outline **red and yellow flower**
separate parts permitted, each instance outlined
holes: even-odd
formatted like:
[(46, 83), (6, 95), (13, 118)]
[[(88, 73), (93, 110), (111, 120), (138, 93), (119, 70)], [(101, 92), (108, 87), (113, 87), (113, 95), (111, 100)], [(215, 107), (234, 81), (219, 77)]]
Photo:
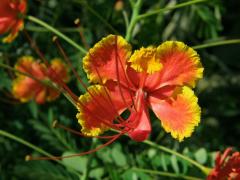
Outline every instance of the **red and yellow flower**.
[[(149, 115), (150, 108), (160, 120), (165, 131), (171, 133), (172, 136), (180, 141), (191, 135), (195, 127), (199, 124), (201, 111), (198, 103), (198, 99), (194, 94), (193, 89), (196, 83), (203, 76), (203, 68), (201, 64), (199, 56), (196, 51), (181, 42), (175, 41), (168, 41), (163, 43), (157, 47), (150, 46), (141, 48), (132, 53), (131, 46), (121, 36), (109, 35), (96, 44), (89, 51), (83, 60), (83, 67), (91, 83), (96, 84), (89, 87), (84, 95), (81, 95), (77, 103), (78, 112), (77, 117), (78, 121), (82, 127), (82, 133), (87, 136), (97, 136), (111, 128), (128, 134), (134, 141), (143, 141), (148, 138), (151, 131), (151, 127)], [(126, 110), (130, 111), (130, 116), (125, 119), (120, 114)]]
[(215, 162), (215, 166), (214, 168), (210, 173), (207, 178), (207, 180), (239, 180), (240, 178), (240, 153), (238, 152), (236, 152), (232, 153), (232, 148), (227, 148), (222, 155), (220, 152), (219, 152), (216, 157)]
[[(56, 99), (60, 94), (58, 90), (53, 88), (46, 85), (39, 81), (45, 81), (53, 79), (56, 77), (60, 80), (64, 82), (68, 82), (68, 75), (66, 67), (67, 66), (63, 63), (62, 63), (60, 59), (53, 59), (48, 68), (44, 63), (40, 63), (30, 56), (24, 56), (20, 58), (15, 66), (15, 69), (23, 73), (25, 73), (31, 76), (31, 77), (25, 75), (20, 73), (16, 73), (17, 78), (13, 81), (12, 92), (16, 99), (18, 99), (22, 102), (26, 102), (33, 99), (34, 100), (39, 104), (43, 104), (47, 101), (51, 101)], [(31, 78), (36, 76), (36, 79)]]
[(1, 0), (0, 3), (0, 35), (7, 33), (9, 33), (9, 35), (3, 39), (3, 42), (9, 43), (13, 41), (17, 36), (19, 31), (23, 28), (24, 24), (23, 20), (23, 16), (26, 12), (27, 0)]

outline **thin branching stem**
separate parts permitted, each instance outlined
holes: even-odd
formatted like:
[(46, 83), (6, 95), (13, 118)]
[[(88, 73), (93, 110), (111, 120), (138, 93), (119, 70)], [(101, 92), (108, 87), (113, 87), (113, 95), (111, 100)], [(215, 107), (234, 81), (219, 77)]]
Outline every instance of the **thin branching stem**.
[(35, 17), (28, 15), (30, 16), (26, 16), (27, 19), (43, 27), (44, 27), (58, 36), (63, 39), (71, 45), (77, 49), (84, 54), (86, 54), (87, 51), (81, 46), (79, 45), (71, 39), (65, 35), (55, 28), (51, 26), (45, 22)]
[(213, 42), (207, 43), (200, 45), (198, 45), (191, 47), (197, 50), (198, 49), (204, 49), (206, 48), (219, 46), (226, 45), (234, 44), (238, 44), (240, 43), (240, 39), (233, 39), (229, 40), (225, 40)]
[(134, 171), (142, 172), (144, 173), (148, 173), (153, 175), (157, 175), (167, 177), (175, 178), (179, 179), (192, 180), (204, 180), (201, 178), (189, 176), (178, 174), (168, 172), (158, 171), (148, 169), (144, 169), (135, 167), (131, 169)]
[(140, 9), (142, 4), (142, 0), (137, 0), (137, 2), (135, 3), (132, 2), (132, 14), (130, 22), (128, 27), (126, 33), (125, 39), (128, 41), (130, 41), (131, 40), (132, 32), (138, 20), (139, 14)]
[(211, 169), (202, 165), (196, 161), (184, 155), (173, 150), (163, 146), (157, 144), (151, 141), (147, 140), (142, 143), (144, 143), (151, 146), (155, 148), (163, 151), (174, 155), (190, 163), (201, 170), (204, 174), (208, 175), (211, 170)]

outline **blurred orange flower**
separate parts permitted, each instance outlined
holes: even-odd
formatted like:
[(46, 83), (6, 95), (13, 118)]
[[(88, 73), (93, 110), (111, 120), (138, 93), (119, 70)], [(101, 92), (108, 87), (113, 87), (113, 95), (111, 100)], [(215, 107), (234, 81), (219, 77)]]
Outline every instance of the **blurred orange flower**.
[(9, 35), (3, 39), (3, 42), (9, 43), (13, 41), (17, 36), (19, 31), (23, 28), (24, 24), (23, 20), (23, 16), (26, 12), (27, 0), (0, 0), (0, 35), (7, 33), (9, 33)]
[[(52, 87), (48, 87), (48, 86), (32, 78), (19, 73), (16, 73), (16, 78), (13, 82), (12, 91), (13, 95), (22, 102), (26, 102), (32, 99), (34, 99), (38, 104), (42, 104), (46, 102), (47, 101), (51, 101), (56, 99), (60, 94), (60, 92)], [(64, 82), (67, 82), (69, 78), (65, 64), (60, 61), (62, 60), (57, 59), (53, 59), (48, 67), (47, 68), (45, 64), (37, 62), (33, 57), (29, 56), (24, 56), (20, 58), (15, 66), (15, 69), (21, 72), (26, 73), (38, 79), (38, 80), (45, 81), (53, 79), (56, 77)]]
[[(190, 137), (195, 127), (200, 121), (200, 108), (198, 105), (198, 100), (192, 89), (198, 79), (202, 78), (203, 70), (199, 56), (196, 51), (181, 42), (175, 41), (167, 41), (156, 47), (141, 48), (132, 54), (131, 47), (121, 36), (109, 35), (96, 44), (87, 54), (83, 60), (83, 67), (90, 81), (97, 84), (89, 87), (86, 94), (80, 96), (77, 105), (79, 112), (77, 115), (78, 121), (82, 127), (82, 133), (87, 136), (97, 136), (110, 128), (126, 133), (135, 141), (143, 141), (147, 139), (151, 131), (151, 127), (148, 109), (151, 108), (152, 110), (160, 120), (164, 129), (168, 132), (175, 138), (181, 141), (186, 137)], [(125, 120), (119, 115), (126, 110), (129, 110), (130, 116)]]
[(232, 148), (227, 148), (222, 155), (219, 151), (218, 153), (215, 160), (215, 166), (213, 170), (210, 173), (207, 178), (207, 180), (239, 180), (240, 178), (240, 153), (238, 152), (236, 152), (232, 153)]

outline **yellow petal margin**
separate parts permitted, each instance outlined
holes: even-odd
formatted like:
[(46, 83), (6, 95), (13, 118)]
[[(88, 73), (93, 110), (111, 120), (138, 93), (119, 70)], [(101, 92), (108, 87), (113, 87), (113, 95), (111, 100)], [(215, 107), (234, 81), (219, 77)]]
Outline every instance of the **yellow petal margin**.
[(187, 137), (190, 137), (195, 127), (199, 124), (200, 120), (201, 110), (198, 104), (198, 99), (194, 94), (194, 93), (189, 87), (185, 86), (178, 89), (177, 92), (178, 93), (175, 98), (173, 97), (169, 101), (165, 101), (161, 103), (157, 104), (151, 104), (154, 112), (161, 121), (162, 125), (166, 132), (170, 132), (172, 136), (180, 141)]
[(111, 116), (111, 112), (109, 115), (103, 108), (101, 108), (97, 102), (97, 101), (101, 103), (105, 108), (109, 108), (109, 105), (106, 100), (106, 94), (103, 86), (99, 85), (93, 85), (88, 88), (88, 92), (83, 95), (81, 95), (79, 99), (80, 103), (78, 103), (77, 107), (79, 112), (76, 116), (80, 125), (82, 126), (81, 132), (85, 135), (88, 136), (97, 136), (101, 134), (108, 129), (109, 129), (102, 121), (106, 121), (110, 122), (115, 118)]

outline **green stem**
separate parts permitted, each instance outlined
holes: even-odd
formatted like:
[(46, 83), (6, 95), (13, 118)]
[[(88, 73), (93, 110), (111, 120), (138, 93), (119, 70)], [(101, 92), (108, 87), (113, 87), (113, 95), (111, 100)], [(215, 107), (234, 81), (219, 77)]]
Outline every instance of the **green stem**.
[[(49, 30), (43, 27), (33, 26), (27, 25), (29, 26), (25, 26), (25, 29), (29, 31), (40, 32), (44, 32), (42, 33), (49, 32)], [(73, 32), (79, 33), (81, 30), (81, 28), (64, 27), (61, 27), (57, 29), (59, 30), (59, 31), (68, 33)]]
[[(48, 157), (53, 157), (53, 155), (38, 147), (18, 137), (5, 131), (1, 130), (0, 129), (0, 134), (1, 136), (5, 136), (6, 137), (22, 144), (40, 153), (41, 154), (42, 154)], [(60, 161), (58, 160), (53, 160), (58, 162)]]
[(171, 173), (167, 172), (157, 171), (146, 169), (138, 168), (134, 167), (133, 169), (132, 167), (132, 170), (146, 173), (158, 175), (167, 177), (183, 179), (188, 180), (203, 180), (203, 179), (195, 177), (189, 176), (178, 174)]
[(132, 32), (135, 26), (135, 25), (137, 22), (139, 16), (139, 12), (142, 4), (142, 0), (136, 0), (138, 1), (134, 4), (133, 2), (132, 5), (132, 14), (130, 22), (128, 27), (127, 30), (125, 38), (128, 42), (129, 41), (131, 40)]
[(68, 37), (62, 33), (58, 30), (48, 24), (37, 18), (29, 15), (30, 16), (26, 16), (27, 19), (43, 27), (44, 27), (58, 36), (63, 39), (71, 45), (80, 51), (84, 54), (86, 54), (87, 51), (82, 47)]
[(198, 168), (205, 174), (208, 175), (211, 170), (210, 168), (204, 166), (190, 158), (179, 153), (166, 147), (159, 145), (156, 144), (148, 140), (147, 140), (142, 143), (144, 143), (156, 148), (163, 151), (174, 155), (184, 160), (185, 160)]
[(214, 42), (212, 42), (200, 45), (193, 46), (192, 48), (196, 49), (200, 49), (212, 47), (225, 45), (232, 44), (236, 44), (240, 43), (240, 39), (233, 39), (231, 40), (225, 40)]
[(189, 1), (182, 3), (176, 5), (171, 7), (167, 7), (162, 9), (160, 9), (146, 13), (138, 16), (138, 19), (146, 18), (147, 17), (161, 13), (166, 11), (180, 8), (191, 5), (204, 2), (205, 1), (209, 1), (207, 0), (191, 0), (193, 1)]

